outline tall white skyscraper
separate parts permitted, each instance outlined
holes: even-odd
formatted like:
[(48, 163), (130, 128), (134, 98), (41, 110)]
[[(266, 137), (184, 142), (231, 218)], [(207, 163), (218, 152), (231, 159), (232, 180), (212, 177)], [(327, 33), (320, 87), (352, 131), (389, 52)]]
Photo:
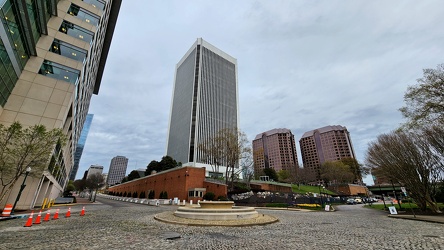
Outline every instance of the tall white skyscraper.
[(124, 156), (115, 156), (111, 161), (106, 184), (111, 185), (113, 185), (117, 183), (121, 183), (122, 180), (125, 176), (127, 168), (128, 163), (128, 159)]
[(167, 155), (184, 164), (191, 163), (202, 163), (203, 158), (197, 147), (205, 139), (213, 136), (220, 130), (226, 128), (239, 128), (238, 112), (237, 60), (229, 55), (200, 38), (198, 39), (179, 62), (176, 67), (168, 134), (167, 149)]

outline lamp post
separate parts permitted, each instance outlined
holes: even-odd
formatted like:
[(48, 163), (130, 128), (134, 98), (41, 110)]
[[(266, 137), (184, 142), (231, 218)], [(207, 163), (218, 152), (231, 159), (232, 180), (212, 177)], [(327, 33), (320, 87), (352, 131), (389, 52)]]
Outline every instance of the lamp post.
[(25, 184), (27, 177), (31, 171), (31, 167), (27, 167), (29, 168), (26, 168), (25, 176), (21, 186), (18, 194), (12, 209), (11, 214), (14, 214), (14, 212), (16, 205), (20, 198), (21, 194), (23, 190), (26, 186)]
[(321, 187), (323, 188), (323, 187), (320, 183), (319, 188), (320, 196), (321, 208), (323, 208), (323, 200), (322, 196)]

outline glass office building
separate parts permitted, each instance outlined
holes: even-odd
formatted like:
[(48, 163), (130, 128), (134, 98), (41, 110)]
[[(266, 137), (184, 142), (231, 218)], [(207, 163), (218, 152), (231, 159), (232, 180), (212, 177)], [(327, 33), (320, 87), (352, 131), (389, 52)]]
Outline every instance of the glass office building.
[(193, 163), (200, 163), (207, 164), (202, 159), (204, 158), (196, 147), (206, 139), (212, 137), (220, 130), (226, 128), (238, 128), (239, 121), (238, 114), (237, 60), (229, 55), (200, 38), (199, 38), (180, 61), (176, 66), (175, 80), (174, 84), (166, 154), (182, 164)]
[[(60, 128), (67, 134), (68, 141), (65, 146), (57, 145), (49, 159), (47, 168), (41, 173), (35, 168), (27, 179), (25, 188), (15, 209), (27, 209), (37, 206), (41, 206), (44, 200), (53, 199), (62, 193), (67, 183), (74, 164), (75, 152), (87, 115), (92, 94), (98, 94), (107, 57), (122, 0), (0, 0), (0, 82), (0, 123), (8, 126), (17, 120), (25, 127), (40, 124), (45, 125), (47, 129)], [(19, 191), (21, 184), (16, 184), (0, 205), (13, 202)], [(16, 183), (22, 183), (20, 178)]]
[(89, 131), (93, 118), (94, 114), (88, 114), (85, 121), (79, 140), (77, 144), (74, 156), (74, 164), (70, 174), (69, 180), (75, 180), (79, 167), (80, 160), (82, 155), (83, 151)]

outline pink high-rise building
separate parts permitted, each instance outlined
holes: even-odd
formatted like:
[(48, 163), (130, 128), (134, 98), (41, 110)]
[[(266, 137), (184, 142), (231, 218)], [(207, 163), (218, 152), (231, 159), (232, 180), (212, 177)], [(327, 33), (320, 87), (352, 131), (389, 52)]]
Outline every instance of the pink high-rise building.
[(253, 148), (254, 168), (256, 176), (263, 174), (263, 168), (271, 168), (278, 172), (281, 170), (286, 170), (293, 173), (298, 167), (298, 162), (295, 144), (294, 136), (289, 129), (282, 128), (280, 129), (274, 129), (257, 135), (253, 141)]
[(302, 156), (303, 166), (305, 169), (309, 169), (315, 175), (318, 180), (320, 180), (320, 175), (319, 171), (322, 164), (327, 161), (337, 161), (346, 158), (352, 158), (356, 159), (354, 151), (349, 133), (345, 127), (338, 125), (334, 126), (328, 126), (305, 132), (299, 142)]

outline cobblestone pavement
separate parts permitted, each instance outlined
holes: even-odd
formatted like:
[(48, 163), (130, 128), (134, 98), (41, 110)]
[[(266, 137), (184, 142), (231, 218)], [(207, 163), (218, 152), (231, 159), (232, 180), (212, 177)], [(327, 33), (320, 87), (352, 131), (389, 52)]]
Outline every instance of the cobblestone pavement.
[(258, 210), (258, 212), (279, 218), (279, 222), (262, 226), (238, 227), (205, 227), (168, 224), (153, 219), (154, 215), (169, 210), (174, 210), (175, 206), (153, 206), (134, 204), (121, 207), (114, 207), (104, 204), (86, 205), (86, 216), (79, 217), (81, 206), (72, 207), (71, 218), (64, 218), (67, 207), (60, 208), (60, 218), (29, 227), (23, 227), (27, 219), (15, 219), (0, 222), (0, 249), (444, 249), (444, 228), (443, 224), (389, 218), (386, 213), (356, 206), (339, 207), (337, 212), (313, 212), (278, 210)]

